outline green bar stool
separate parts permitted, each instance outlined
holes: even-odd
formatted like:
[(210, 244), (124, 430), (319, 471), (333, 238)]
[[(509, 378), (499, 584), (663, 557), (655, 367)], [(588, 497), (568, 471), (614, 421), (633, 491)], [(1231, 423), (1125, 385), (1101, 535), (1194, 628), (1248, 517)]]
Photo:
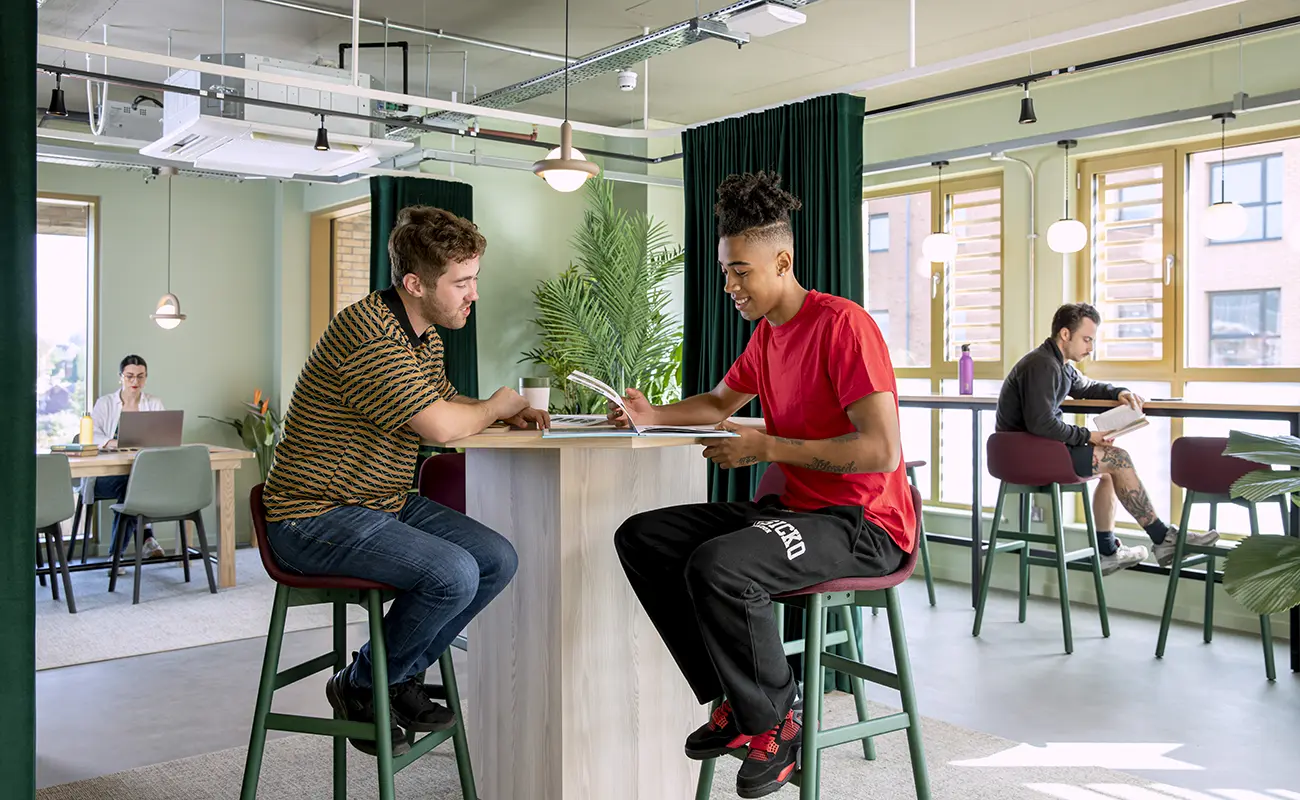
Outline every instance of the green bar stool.
[[(929, 603), (932, 607), (936, 605), (936, 599), (933, 581), (928, 541), (921, 516), (920, 506), (918, 504), (917, 517), (917, 542), (920, 552), (928, 595)], [(919, 490), (919, 485), (916, 478), (916, 470), (927, 465), (926, 460), (906, 461), (905, 463), (908, 479), (910, 484)], [(873, 615), (877, 614), (877, 609), (873, 608)]]
[[(392, 748), (386, 649), (382, 624), (382, 605), (398, 593), (390, 586), (354, 578), (290, 574), (280, 568), (268, 544), (262, 483), (250, 491), (250, 504), (255, 540), (265, 569), (277, 584), (242, 786), (240, 800), (255, 800), (268, 729), (333, 737), (333, 800), (347, 799), (346, 740), (350, 738), (376, 741), (379, 800), (394, 800), (394, 775), (448, 739), (453, 741), (463, 800), (477, 800), (462, 711), (450, 650), (440, 655), (439, 664), (447, 702), (457, 719), (455, 727), (416, 738), (408, 734), (409, 751), (395, 757)], [(373, 725), (342, 720), (274, 713), (270, 711), (274, 692), (325, 670), (335, 672), (348, 666), (346, 606), (351, 603), (368, 609), (373, 675), (373, 701), (377, 719)], [(287, 610), (291, 606), (330, 604), (333, 608), (333, 650), (296, 666), (278, 671)]]
[[(775, 597), (784, 604), (805, 609), (805, 639), (785, 643), (786, 654), (804, 653), (803, 695), (804, 705), (800, 766), (790, 781), (800, 788), (800, 800), (817, 800), (820, 796), (820, 753), (823, 749), (861, 740), (868, 759), (874, 759), (873, 737), (901, 730), (906, 732), (917, 800), (930, 800), (931, 794), (920, 728), (920, 722), (898, 588), (915, 570), (919, 547), (915, 548), (896, 572), (883, 577), (836, 579)], [(859, 650), (855, 627), (856, 610), (861, 607), (885, 607), (897, 673), (866, 665)], [(822, 731), (824, 696), (823, 669), (830, 669), (850, 676), (859, 722)], [(902, 712), (874, 719), (867, 719), (864, 681), (900, 691)], [(707, 800), (711, 796), (716, 759), (702, 761), (695, 800)], [(841, 615), (844, 630), (826, 633), (826, 615), (833, 609)], [(847, 644), (849, 659), (830, 653), (824, 648), (838, 644)], [(912, 486), (912, 500), (919, 516), (922, 501), (918, 490)], [(748, 752), (743, 747), (730, 755), (743, 759)]]
[[(44, 535), (49, 566), (50, 586), (53, 599), (59, 600), (58, 582), (54, 573), (57, 567), (61, 575), (69, 613), (76, 614), (76, 605), (61, 533), (61, 522), (73, 516), (74, 500), (69, 491), (71, 476), (68, 457), (61, 454), (36, 455), (36, 532)], [(38, 543), (37, 553), (39, 558), (40, 548)], [(44, 578), (45, 570), (39, 573)]]
[[(1227, 543), (1200, 546), (1187, 544), (1185, 532), (1189, 529), (1192, 506), (1196, 503), (1208, 504), (1210, 508), (1210, 530), (1216, 529), (1219, 504), (1234, 504), (1248, 508), (1251, 536), (1260, 535), (1256, 503), (1230, 496), (1230, 488), (1237, 479), (1248, 473), (1265, 468), (1256, 463), (1224, 454), (1229, 439), (1218, 437), (1179, 437), (1171, 447), (1171, 482), (1187, 490), (1172, 563), (1156, 650), (1156, 658), (1163, 658), (1175, 604), (1179, 578), (1184, 568), (1204, 564), (1206, 572), (1203, 625), (1203, 641), (1208, 644), (1212, 641), (1215, 585), (1222, 582), (1222, 572), (1216, 568), (1216, 559), (1227, 557), (1235, 545)], [(1276, 681), (1276, 675), (1270, 616), (1262, 614), (1259, 619), (1267, 680)], [(1287, 495), (1282, 494), (1268, 502), (1278, 502), (1281, 510), (1283, 530), (1287, 530), (1289, 519)]]
[[(173, 447), (144, 449), (139, 452), (133, 463), (124, 501), (110, 507), (117, 514), (134, 517), (135, 558), (133, 604), (140, 602), (142, 558), (142, 544), (146, 523), (179, 522), (180, 546), (185, 581), (190, 582), (190, 559), (186, 521), (194, 524), (200, 545), (200, 553), (210, 592), (216, 595), (217, 589), (201, 511), (213, 502), (213, 477), (207, 445), (196, 444)], [(115, 591), (124, 542), (115, 542), (108, 591)]]
[[(990, 474), (1001, 481), (995, 509), (972, 635), (979, 637), (996, 555), (1001, 552), (1019, 552), (1019, 622), (1026, 620), (1030, 565), (1052, 567), (1057, 570), (1065, 652), (1072, 653), (1073, 645), (1067, 574), (1069, 566), (1092, 570), (1103, 637), (1109, 637), (1110, 631), (1102, 577), (1102, 570), (1090, 497), (1086, 486), (1095, 479), (1076, 476), (1066, 444), (1021, 432), (996, 432), (987, 441), (987, 461)], [(1090, 546), (1068, 553), (1065, 547), (1062, 514), (1062, 494), (1081, 494)], [(1051, 534), (1034, 534), (1029, 529), (1029, 497), (1038, 494), (1049, 495), (1052, 501), (1053, 529)], [(1001, 518), (1009, 495), (1021, 495), (1020, 529), (1002, 528)], [(1043, 544), (1055, 549), (1051, 557), (1032, 554), (1029, 544)]]

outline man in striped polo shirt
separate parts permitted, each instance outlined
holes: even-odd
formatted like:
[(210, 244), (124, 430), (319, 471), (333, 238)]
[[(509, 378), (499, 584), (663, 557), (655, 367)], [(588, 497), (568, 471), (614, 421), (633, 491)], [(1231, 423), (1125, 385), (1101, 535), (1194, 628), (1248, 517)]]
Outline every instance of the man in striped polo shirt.
[[(479, 259), (487, 243), (473, 223), (440, 209), (417, 206), (403, 209), (388, 242), (393, 286), (350, 305), (335, 316), (311, 354), (296, 385), (265, 493), (270, 547), (284, 568), (305, 574), (346, 576), (389, 584), (402, 591), (384, 617), (394, 756), (409, 750), (403, 729), (422, 732), (449, 729), (455, 722), (454, 713), (433, 701), (417, 677), (444, 652), (454, 638), (512, 580), (518, 556), (507, 539), (469, 518), (410, 492), (420, 440), (447, 442), (477, 433), (500, 419), (518, 427), (550, 424), (545, 410), (531, 409), (521, 395), (504, 386), (485, 401), (460, 396), (445, 375), (442, 343), (434, 327), (463, 328), (476, 298)], [(373, 723), (371, 649), (367, 642), (348, 667), (330, 678), (325, 689), (329, 703), (344, 719)], [(356, 749), (375, 754), (373, 741), (351, 740)]]

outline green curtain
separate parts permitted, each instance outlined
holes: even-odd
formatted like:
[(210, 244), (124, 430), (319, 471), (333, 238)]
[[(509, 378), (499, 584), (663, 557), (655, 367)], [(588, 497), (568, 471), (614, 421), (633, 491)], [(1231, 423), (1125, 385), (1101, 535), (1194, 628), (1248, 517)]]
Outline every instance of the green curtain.
[[(0, 119), (0, 152), (6, 153), (6, 179), (0, 186), (0, 342), (4, 342), (5, 366), (0, 372), (0, 449), (0, 483), (5, 489), (5, 501), (0, 504), (0, 687), (0, 797), (22, 800), (35, 797), (35, 597), (32, 578), (35, 561), (35, 478), (34, 451), (36, 400), (35, 240), (36, 140), (31, 116), (17, 112)], [(13, 109), (33, 109), (37, 103), (33, 71), (36, 60), (36, 11), (32, 2), (0, 2), (0, 78)]]
[[(724, 279), (717, 265), (717, 241), (714, 208), (717, 188), (729, 174), (767, 170), (781, 174), (784, 187), (802, 200), (803, 208), (793, 214), (795, 273), (803, 286), (863, 303), (863, 270), (862, 191), (864, 98), (842, 94), (822, 97), (692, 129), (683, 134), (686, 250), (684, 314), (684, 396), (707, 391), (717, 384), (743, 350), (754, 327), (739, 316), (723, 291)], [(712, 501), (748, 500), (756, 490), (762, 469), (719, 470), (710, 464), (709, 490)], [(803, 635), (802, 614), (787, 614), (785, 636), (790, 640)], [(825, 686), (850, 691), (848, 677), (827, 671)], [(802, 657), (790, 657), (797, 675), (802, 675)], [(828, 630), (839, 630), (838, 615), (832, 615)], [(760, 416), (757, 401), (748, 409), (751, 416)]]
[[(863, 302), (862, 220), (861, 216), (864, 98), (842, 94), (817, 98), (688, 130), (683, 134), (685, 201), (684, 396), (710, 391), (743, 350), (754, 327), (739, 316), (723, 291), (724, 278), (717, 266), (717, 241), (714, 208), (717, 187), (731, 174), (765, 170), (780, 173), (785, 188), (801, 199), (804, 208), (792, 216), (795, 239), (795, 274), (805, 287)], [(716, 502), (751, 498), (762, 472), (758, 469), (718, 470), (710, 465), (710, 498)], [(757, 401), (748, 409), (751, 416), (759, 416)]]
[[(371, 178), (371, 235), (370, 286), (372, 291), (386, 288), (391, 285), (388, 238), (402, 208), (414, 205), (427, 205), (443, 209), (469, 220), (473, 220), (473, 193), (470, 184), (431, 179), (379, 176)], [(476, 333), (477, 313), (472, 313), (465, 328), (452, 331), (439, 327), (438, 332), (444, 342), (447, 373), (451, 384), (465, 396), (479, 397)]]

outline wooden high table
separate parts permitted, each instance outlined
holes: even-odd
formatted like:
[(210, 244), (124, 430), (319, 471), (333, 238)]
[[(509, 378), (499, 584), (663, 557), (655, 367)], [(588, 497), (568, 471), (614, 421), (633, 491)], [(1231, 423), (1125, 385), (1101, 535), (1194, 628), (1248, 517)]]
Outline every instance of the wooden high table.
[(647, 437), (543, 439), (539, 431), (491, 430), (447, 445), (467, 449), (466, 501), (468, 514), (507, 537), (519, 552), (519, 569), (513, 582), (471, 624), (468, 635), (468, 736), (480, 795), (495, 800), (660, 800), (692, 797), (699, 766), (682, 755), (684, 737), (706, 720), (707, 708), (698, 703), (629, 585), (612, 543), (615, 531), (626, 518), (643, 511), (706, 500), (706, 461), (691, 437)]
[[(218, 585), (223, 588), (233, 587), (236, 583), (234, 506), (235, 502), (233, 472), (242, 466), (242, 460), (256, 457), (253, 452), (237, 449), (208, 445), (212, 467), (218, 482), (216, 501), (219, 529), (217, 548)], [(95, 456), (68, 456), (73, 479), (129, 474), (138, 451), (120, 451), (116, 452), (103, 452)], [(84, 565), (88, 568), (104, 568), (104, 563)], [(69, 569), (76, 572), (81, 565), (70, 565)]]
[[(940, 410), (963, 410), (972, 412), (972, 511), (970, 540), (928, 534), (927, 539), (971, 545), (971, 565), (972, 605), (976, 603), (982, 577), (982, 547), (976, 544), (983, 541), (980, 499), (982, 495), (984, 436), (981, 427), (980, 411), (996, 411), (997, 396), (947, 395), (903, 395), (899, 397), (900, 407), (924, 408)], [(1289, 423), (1290, 435), (1300, 437), (1300, 405), (1277, 405), (1233, 404), (1177, 400), (1173, 401), (1147, 401), (1142, 408), (1148, 417), (1281, 420)], [(1064, 413), (1098, 414), (1119, 404), (1113, 401), (1067, 399), (1061, 406)], [(1289, 611), (1290, 637), (1290, 661), (1292, 671), (1300, 671), (1300, 607)], [(1300, 505), (1292, 503), (1290, 507), (1289, 535), (1300, 538)], [(1168, 569), (1144, 564), (1131, 568), (1135, 571), (1168, 574)]]

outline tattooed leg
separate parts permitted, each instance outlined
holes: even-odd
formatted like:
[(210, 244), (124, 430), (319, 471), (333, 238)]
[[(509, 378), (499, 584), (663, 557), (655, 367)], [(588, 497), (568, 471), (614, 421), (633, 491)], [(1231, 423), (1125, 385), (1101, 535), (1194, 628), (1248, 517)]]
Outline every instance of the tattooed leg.
[[(1148, 494), (1138, 477), (1129, 454), (1123, 449), (1111, 446), (1096, 446), (1094, 450), (1094, 468), (1097, 473), (1108, 476), (1114, 495), (1129, 514), (1143, 527), (1150, 525), (1159, 519), (1152, 505)], [(1098, 496), (1102, 495), (1102, 488), (1098, 487)], [(1099, 530), (1101, 520), (1098, 516)]]
[(1114, 483), (1110, 473), (1101, 473), (1092, 499), (1096, 527), (1097, 531), (1113, 531), (1116, 517), (1116, 495)]

